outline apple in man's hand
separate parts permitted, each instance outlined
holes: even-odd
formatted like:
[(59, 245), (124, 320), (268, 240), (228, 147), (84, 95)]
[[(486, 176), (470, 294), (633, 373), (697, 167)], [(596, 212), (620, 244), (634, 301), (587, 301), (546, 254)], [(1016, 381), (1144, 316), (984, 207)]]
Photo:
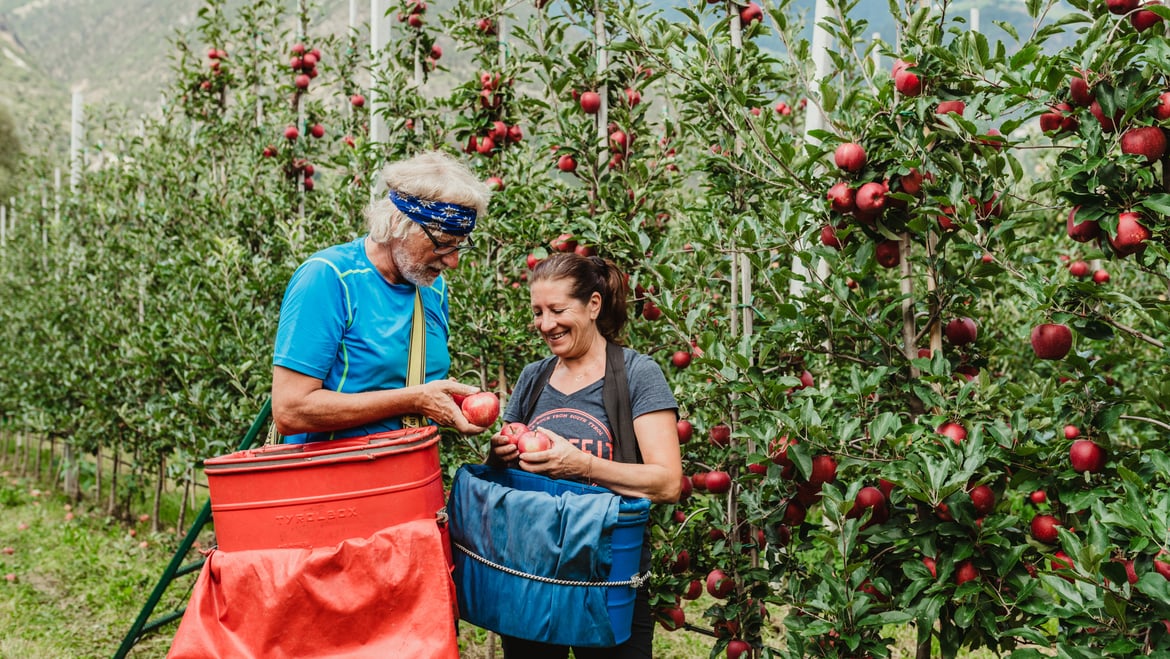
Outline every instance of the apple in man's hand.
[(461, 403), (460, 406), (464, 416), (471, 424), (482, 427), (487, 427), (494, 423), (499, 416), (500, 406), (498, 397), (493, 392), (481, 392), (467, 396)]

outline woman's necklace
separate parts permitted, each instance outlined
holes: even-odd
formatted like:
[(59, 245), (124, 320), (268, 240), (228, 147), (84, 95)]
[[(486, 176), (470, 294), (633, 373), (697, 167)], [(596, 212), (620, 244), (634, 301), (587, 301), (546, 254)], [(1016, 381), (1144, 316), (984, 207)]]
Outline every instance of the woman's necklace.
[(582, 368), (582, 372), (578, 374), (573, 375), (564, 361), (558, 361), (558, 367), (565, 373), (566, 377), (570, 377), (574, 383), (578, 383), (584, 380), (588, 374), (590, 369), (587, 366)]

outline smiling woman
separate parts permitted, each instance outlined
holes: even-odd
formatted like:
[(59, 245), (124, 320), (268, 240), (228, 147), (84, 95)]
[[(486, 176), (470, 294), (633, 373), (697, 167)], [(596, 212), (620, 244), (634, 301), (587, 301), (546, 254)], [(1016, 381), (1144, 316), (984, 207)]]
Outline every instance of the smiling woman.
[[(528, 365), (520, 376), (503, 418), (506, 423), (523, 422), (552, 443), (543, 450), (521, 450), (502, 432), (493, 436), (489, 464), (520, 469), (552, 477), (599, 485), (621, 495), (646, 498), (655, 503), (672, 503), (678, 499), (683, 475), (677, 431), (677, 404), (659, 365), (647, 356), (619, 344), (628, 315), (625, 276), (610, 260), (559, 252), (540, 262), (530, 274), (530, 294), (534, 329), (539, 332), (553, 356)], [(573, 655), (581, 659), (604, 656), (608, 659), (652, 656), (653, 629), (646, 589), (638, 590), (631, 637), (615, 648), (573, 648)], [(567, 657), (569, 647), (504, 636), (504, 657)], [(649, 545), (644, 543), (639, 572), (649, 568)], [(557, 615), (580, 615), (567, 611)]]

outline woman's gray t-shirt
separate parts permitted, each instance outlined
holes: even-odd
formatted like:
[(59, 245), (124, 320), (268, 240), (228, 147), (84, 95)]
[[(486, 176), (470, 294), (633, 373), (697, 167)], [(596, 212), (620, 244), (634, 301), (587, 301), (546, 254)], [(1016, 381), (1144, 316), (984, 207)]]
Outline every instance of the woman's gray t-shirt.
[[(526, 422), (531, 428), (544, 427), (564, 437), (579, 448), (603, 459), (614, 460), (613, 441), (614, 434), (605, 411), (602, 392), (604, 377), (571, 394), (564, 394), (549, 384), (540, 392), (533, 392), (538, 377), (548, 363), (558, 357), (553, 356), (529, 364), (523, 370), (510, 398), (503, 416), (505, 423), (517, 421)], [(677, 411), (678, 405), (659, 365), (649, 357), (629, 348), (623, 348), (623, 352), (630, 396), (632, 419), (653, 412), (668, 409)], [(530, 396), (539, 395), (531, 420), (526, 421), (523, 417), (528, 408)]]

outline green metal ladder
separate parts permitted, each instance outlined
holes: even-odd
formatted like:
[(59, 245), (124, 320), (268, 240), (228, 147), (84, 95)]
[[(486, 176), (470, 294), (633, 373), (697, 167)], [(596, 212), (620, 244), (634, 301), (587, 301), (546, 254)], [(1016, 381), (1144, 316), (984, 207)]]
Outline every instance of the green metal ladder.
[[(185, 606), (175, 611), (162, 615), (154, 620), (150, 618), (165, 592), (177, 578), (200, 571), (205, 562), (203, 557), (187, 564), (183, 563), (203, 528), (211, 521), (211, 504), (209, 499), (196, 518), (171, 560), (132, 626), (114, 655), (114, 659), (124, 659), (135, 645), (147, 635), (174, 621), (181, 619), (186, 610)], [(245, 436), (236, 450), (245, 450), (253, 446), (271, 416), (271, 399), (265, 403)]]

